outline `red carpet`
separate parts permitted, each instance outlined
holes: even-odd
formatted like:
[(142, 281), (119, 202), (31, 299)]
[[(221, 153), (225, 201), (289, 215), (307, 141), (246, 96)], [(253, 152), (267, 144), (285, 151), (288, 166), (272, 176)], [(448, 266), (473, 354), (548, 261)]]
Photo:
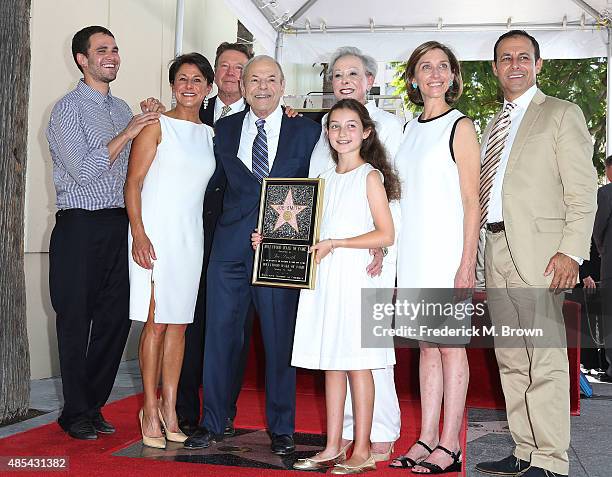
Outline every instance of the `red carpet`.
[[(304, 476), (303, 472), (164, 461), (142, 458), (119, 457), (111, 454), (140, 440), (137, 414), (142, 398), (138, 395), (114, 403), (104, 408), (105, 416), (118, 427), (117, 434), (102, 437), (92, 442), (77, 441), (67, 437), (55, 423), (0, 440), (0, 456), (69, 456), (69, 475), (106, 476), (158, 476), (169, 477), (194, 475), (237, 476)], [(395, 373), (397, 389), (401, 401), (402, 417), (402, 434), (396, 445), (395, 456), (406, 450), (417, 438), (420, 419), (418, 396), (418, 351), (414, 349), (398, 349)], [(264, 353), (258, 331), (254, 330), (244, 387), (238, 406), (237, 428), (265, 428), (263, 393), (256, 390), (263, 388), (263, 367)], [(471, 373), (467, 406), (495, 408), (503, 408), (504, 404), (493, 349), (467, 349)], [(296, 432), (320, 434), (325, 429), (322, 374), (298, 369)], [(571, 414), (579, 414), (579, 398), (578, 375), (580, 355), (579, 342), (580, 305), (565, 301), (564, 311), (568, 332), (571, 386)], [(407, 475), (407, 473), (388, 468), (385, 462), (369, 475), (392, 476)], [(20, 471), (18, 475), (62, 475), (57, 472), (28, 472)], [(465, 448), (467, 420), (464, 416), (461, 447)]]
[[(114, 435), (100, 437), (97, 441), (88, 442), (71, 439), (54, 423), (0, 440), (0, 456), (69, 456), (69, 475), (81, 476), (160, 476), (165, 477), (207, 475), (228, 477), (299, 476), (308, 475), (302, 472), (162, 461), (143, 458), (114, 457), (113, 453), (139, 440), (140, 436), (137, 418), (137, 412), (141, 405), (142, 395), (136, 395), (108, 405), (104, 409), (105, 417), (116, 425), (118, 430)], [(324, 427), (324, 403), (321, 396), (298, 393), (297, 398), (296, 431), (321, 434)], [(262, 393), (246, 388), (240, 395), (236, 425), (240, 428), (264, 428), (264, 402)], [(396, 445), (396, 455), (401, 453), (417, 438), (420, 419), (419, 403), (415, 401), (402, 401), (402, 434)], [(373, 476), (399, 476), (407, 473), (388, 468), (386, 463), (380, 463), (376, 472), (367, 473)], [(39, 471), (33, 472), (19, 471), (18, 476), (62, 475), (62, 473)], [(465, 449), (467, 420), (464, 416), (462, 438), (463, 445)], [(452, 477), (460, 474), (446, 474)]]
[[(467, 397), (467, 407), (495, 409), (504, 409), (505, 405), (494, 349), (469, 347), (467, 351), (470, 370), (470, 379)], [(566, 324), (570, 380), (570, 409), (572, 415), (580, 415), (580, 390), (579, 383), (580, 361), (580, 323), (581, 309), (580, 304), (566, 300), (563, 306), (563, 312)], [(396, 389), (400, 399), (409, 400), (419, 400), (418, 364), (418, 348), (397, 348), (395, 372)], [(246, 387), (264, 389), (264, 358), (265, 354), (258, 325), (256, 320), (252, 337), (244, 382)], [(298, 392), (313, 394), (323, 394), (323, 374), (298, 368), (298, 379), (297, 384)], [(479, 323), (475, 317), (472, 321), (473, 325), (489, 324), (488, 311)], [(477, 293), (474, 302), (485, 299), (484, 293)]]

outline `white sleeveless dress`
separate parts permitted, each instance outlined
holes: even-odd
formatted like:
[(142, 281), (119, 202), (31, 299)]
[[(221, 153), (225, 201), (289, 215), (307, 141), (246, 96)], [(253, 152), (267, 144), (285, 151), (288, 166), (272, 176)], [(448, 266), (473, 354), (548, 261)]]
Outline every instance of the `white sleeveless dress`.
[(395, 164), (402, 183), (401, 211), (402, 223), (398, 246), (398, 288), (453, 288), (455, 276), (462, 256), (463, 240), (463, 208), (457, 166), (451, 154), (451, 142), (457, 122), (465, 116), (454, 108), (442, 115), (422, 122), (417, 118), (406, 125), (403, 141), (397, 154)]
[[(372, 120), (376, 123), (375, 127), (379, 138), (385, 148), (388, 155), (389, 162), (394, 165), (396, 155), (402, 140), (402, 123), (397, 116), (377, 107), (374, 101), (368, 101), (365, 106)], [(310, 161), (309, 177), (318, 177), (324, 172), (330, 169), (335, 169), (335, 164), (332, 157), (325, 127), (329, 113), (326, 113), (321, 120), (322, 128), (321, 136), (312, 153)], [(398, 235), (400, 231), (401, 214), (398, 201), (390, 201), (390, 208), (394, 221), (396, 236), (394, 244), (387, 248), (388, 252), (384, 258), (382, 273), (386, 279), (393, 281), (391, 287), (395, 285)]]
[[(292, 366), (312, 369), (343, 370), (378, 369), (395, 364), (394, 349), (390, 348), (361, 348), (361, 289), (375, 287), (394, 287), (392, 280), (384, 281), (382, 277), (370, 278), (365, 269), (372, 259), (367, 249), (338, 248), (322, 260), (317, 271), (316, 286), (315, 290), (301, 290), (297, 316), (292, 359)], [(366, 163), (349, 172), (340, 175), (333, 168), (320, 175), (325, 181), (325, 186), (320, 238), (347, 238), (357, 236), (373, 230), (374, 226), (367, 198), (366, 177), (375, 168)]]
[(157, 257), (152, 271), (140, 267), (131, 257), (132, 240), (131, 229), (128, 234), (130, 285), (130, 319), (140, 321), (147, 321), (151, 291), (151, 282), (155, 283), (155, 323), (185, 324), (192, 323), (202, 267), (204, 244), (202, 212), (204, 195), (207, 184), (215, 169), (215, 161), (213, 149), (213, 130), (209, 126), (172, 118), (162, 115), (160, 119), (161, 131), (161, 140), (155, 157), (144, 180), (141, 196), (142, 204), (142, 215), (145, 231), (153, 246)]

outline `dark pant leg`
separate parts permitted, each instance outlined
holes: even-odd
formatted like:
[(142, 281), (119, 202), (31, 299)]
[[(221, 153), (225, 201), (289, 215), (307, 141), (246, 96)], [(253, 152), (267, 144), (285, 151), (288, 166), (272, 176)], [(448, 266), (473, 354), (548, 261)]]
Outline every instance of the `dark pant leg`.
[(56, 313), (56, 326), (64, 405), (59, 421), (65, 429), (76, 419), (86, 414), (89, 408), (89, 385), (86, 369), (86, 356), (91, 317), (90, 311), (88, 279), (90, 264), (90, 244), (93, 231), (90, 227), (87, 218), (83, 216), (68, 215), (60, 210), (56, 215), (56, 223), (51, 236), (49, 251), (49, 281), (51, 302)]
[(91, 330), (87, 355), (87, 374), (90, 384), (90, 410), (92, 414), (97, 412), (107, 401), (112, 389), (128, 336), (131, 324), (129, 317), (129, 283), (127, 238), (128, 230), (128, 215), (99, 218), (101, 234), (95, 238), (97, 255), (95, 264), (96, 276), (96, 299), (93, 305)]
[[(194, 423), (200, 422), (200, 412), (201, 406), (200, 402), (199, 389), (202, 382), (206, 316), (206, 269), (209, 265), (206, 264), (201, 277), (193, 323), (187, 326), (185, 334), (185, 346), (184, 357), (177, 395), (177, 412), (180, 417)], [(242, 348), (236, 373), (231, 392), (231, 403), (228, 413), (229, 418), (234, 419), (237, 412), (237, 402), (243, 384), (247, 361), (254, 317), (254, 310), (252, 306), (248, 312), (243, 331), (244, 335)]]
[(231, 402), (233, 386), (241, 350), (243, 346), (243, 329), (247, 313), (251, 303), (250, 290), (250, 278), (247, 273), (246, 266), (241, 262), (223, 262), (214, 260), (209, 263), (207, 278), (207, 296), (203, 383), (203, 415), (201, 424), (215, 434), (223, 434)]
[[(606, 363), (604, 363), (604, 370), (608, 376), (612, 378), (612, 278), (610, 279), (602, 280), (600, 287), (600, 294), (602, 302), (603, 339), (604, 343)], [(605, 366), (607, 363), (607, 369)]]
[(275, 289), (268, 287), (251, 287), (257, 313), (259, 315), (266, 357), (266, 413), (269, 431), (273, 434), (280, 435), (292, 435), (295, 427), (295, 409), (296, 369), (290, 365), (292, 352), (298, 298), (300, 292), (292, 290)]
[(177, 393), (177, 414), (182, 418), (192, 423), (197, 423), (200, 419), (200, 411), (201, 407), (199, 393), (199, 389), (202, 382), (204, 347), (205, 335), (204, 337), (206, 310), (206, 269), (209, 263), (204, 263), (194, 315), (194, 321), (187, 326), (185, 333), (185, 343), (184, 356)]
[(254, 308), (251, 306), (248, 311), (243, 330), (243, 343), (235, 375), (232, 391), (232, 397), (228, 417), (233, 420), (234, 420), (237, 413), (237, 403), (243, 384), (245, 371), (248, 364), (248, 357), (252, 333), (253, 324), (255, 315)]

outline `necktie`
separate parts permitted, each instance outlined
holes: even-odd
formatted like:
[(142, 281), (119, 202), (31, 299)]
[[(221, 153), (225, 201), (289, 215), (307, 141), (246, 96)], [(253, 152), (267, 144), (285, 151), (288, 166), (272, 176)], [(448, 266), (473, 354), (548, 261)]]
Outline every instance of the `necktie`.
[(227, 105), (224, 105), (222, 108), (220, 117), (218, 118), (220, 119), (225, 117), (231, 110), (231, 106)]
[(264, 118), (256, 120), (257, 134), (254, 140), (252, 150), (252, 172), (260, 182), (269, 175), (268, 150), (266, 133), (264, 128), (265, 122)]
[(517, 106), (513, 103), (508, 102), (493, 127), (488, 139), (486, 148), (485, 157), (482, 166), (480, 176), (480, 190), (479, 197), (481, 212), (481, 216), (480, 227), (482, 228), (486, 225), (488, 212), (488, 208), (492, 187), (509, 132), (511, 123), (510, 116), (511, 111)]

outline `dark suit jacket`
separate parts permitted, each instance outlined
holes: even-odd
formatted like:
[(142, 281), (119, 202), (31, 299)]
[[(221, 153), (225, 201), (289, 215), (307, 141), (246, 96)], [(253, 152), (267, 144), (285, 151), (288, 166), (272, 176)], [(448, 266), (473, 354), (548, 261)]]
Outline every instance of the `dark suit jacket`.
[(601, 263), (599, 255), (597, 248), (593, 239), (591, 241), (590, 258), (584, 260), (583, 264), (579, 267), (579, 276), (581, 283), (583, 279), (589, 276), (595, 281), (598, 282), (600, 279), (600, 271)]
[(207, 107), (205, 109), (203, 104), (201, 105), (199, 113), (200, 120), (205, 124), (211, 127), (215, 126), (214, 125), (214, 112), (217, 95), (209, 99)]
[[(200, 293), (205, 293), (206, 288), (205, 283), (206, 270), (209, 260), (215, 226), (221, 211), (222, 207), (223, 194), (224, 184), (219, 184), (214, 190), (207, 189), (204, 199), (203, 210), (204, 242), (203, 272), (200, 287)], [(208, 102), (207, 108), (201, 107), (199, 113), (200, 120), (208, 126), (213, 127), (214, 113), (214, 109), (217, 96), (213, 96)]]
[[(203, 269), (203, 277), (205, 277), (205, 271), (207, 267), (211, 251), (215, 227), (222, 210), (223, 198), (225, 183), (222, 182), (217, 184), (215, 188), (208, 188), (205, 195), (203, 207), (204, 233), (205, 239)], [(217, 95), (209, 99), (207, 107), (201, 106), (199, 113), (200, 120), (205, 124), (214, 127), (214, 113)], [(205, 292), (204, 280), (202, 280), (201, 286)], [(249, 105), (245, 103), (245, 110), (249, 111)]]
[(598, 189), (597, 200), (597, 209), (593, 232), (593, 237), (601, 258), (601, 267), (600, 280), (612, 280), (612, 184), (608, 184)]
[[(217, 123), (215, 133), (215, 155), (217, 162), (217, 169), (209, 182), (208, 189), (213, 190), (220, 184), (226, 183), (223, 204), (223, 211), (217, 223), (210, 260), (245, 262), (249, 271), (253, 261), (253, 252), (250, 241), (250, 234), (256, 226), (261, 192), (261, 184), (253, 174), (237, 156), (240, 143), (243, 121), (248, 111), (244, 111), (227, 117)], [(312, 151), (320, 136), (320, 125), (308, 119), (301, 117), (289, 118), (283, 114), (277, 151), (270, 174), (271, 177), (308, 177), (309, 163)]]
[[(214, 113), (217, 97), (216, 95), (208, 100), (208, 104), (206, 108), (204, 108), (202, 103), (199, 113), (200, 120), (205, 124), (210, 125), (208, 126), (214, 127)], [(245, 110), (249, 110), (249, 105), (245, 102)]]

